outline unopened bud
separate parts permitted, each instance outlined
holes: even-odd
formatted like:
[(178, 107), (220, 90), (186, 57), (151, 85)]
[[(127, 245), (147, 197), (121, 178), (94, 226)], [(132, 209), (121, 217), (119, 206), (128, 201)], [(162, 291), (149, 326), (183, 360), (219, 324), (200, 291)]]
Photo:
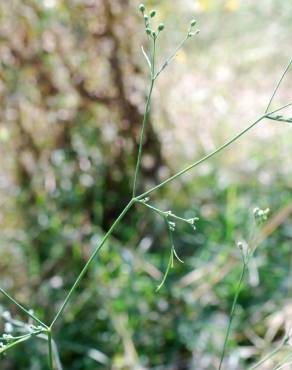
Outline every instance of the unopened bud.
[(155, 17), (156, 13), (155, 9), (154, 11), (153, 9), (150, 13), (150, 17), (152, 18)]
[(139, 6), (139, 10), (143, 13), (145, 11), (145, 7), (144, 4), (141, 3)]
[(193, 27), (196, 25), (197, 21), (193, 19), (190, 23), (192, 28)]
[(158, 30), (159, 32), (163, 31), (165, 27), (163, 23), (160, 23), (158, 27)]
[(240, 250), (243, 250), (243, 243), (242, 242), (238, 242), (237, 245)]

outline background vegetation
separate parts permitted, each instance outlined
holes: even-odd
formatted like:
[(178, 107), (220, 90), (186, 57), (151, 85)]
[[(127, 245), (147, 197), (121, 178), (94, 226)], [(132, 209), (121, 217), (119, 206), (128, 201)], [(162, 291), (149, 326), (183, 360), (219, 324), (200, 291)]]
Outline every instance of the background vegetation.
[[(41, 318), (52, 319), (83, 265), (98, 242), (128, 201), (130, 195), (146, 91), (146, 68), (140, 47), (146, 40), (135, 0), (0, 0), (0, 100), (0, 156), (0, 261), (1, 285), (27, 307), (32, 307)], [(250, 264), (236, 313), (226, 356), (228, 369), (244, 369), (274, 348), (291, 324), (291, 252), (292, 226), (291, 125), (265, 120), (233, 147), (155, 194), (151, 200), (161, 208), (186, 216), (194, 214), (200, 218), (196, 232), (180, 224), (174, 235), (177, 250), (185, 264), (176, 264), (162, 290), (154, 292), (167, 265), (169, 242), (163, 221), (143, 208), (136, 207), (127, 215), (90, 270), (55, 329), (61, 359), (65, 369), (215, 369), (218, 364), (233, 298), (240, 272), (240, 254), (236, 246), (238, 240), (249, 240), (253, 227), (252, 211), (257, 206), (271, 209), (271, 215), (261, 234), (262, 242)], [(167, 21), (159, 52), (162, 57), (181, 39), (186, 25), (193, 16), (197, 18), (201, 29), (200, 37), (191, 41), (166, 73), (162, 75), (155, 90), (150, 122), (148, 126), (142, 170), (141, 192), (221, 144), (262, 113), (277, 79), (291, 56), (292, 2), (277, 0), (186, 0), (179, 2), (162, 0), (146, 2), (159, 10), (159, 16)], [(1, 369), (47, 369), (45, 342), (34, 339), (15, 348), (1, 359)], [(279, 106), (291, 101), (292, 77), (290, 73), (278, 94), (274, 105)], [(261, 369), (272, 369), (292, 352), (288, 346), (263, 365)], [(16, 308), (1, 296), (0, 309), (19, 319), (26, 320)]]

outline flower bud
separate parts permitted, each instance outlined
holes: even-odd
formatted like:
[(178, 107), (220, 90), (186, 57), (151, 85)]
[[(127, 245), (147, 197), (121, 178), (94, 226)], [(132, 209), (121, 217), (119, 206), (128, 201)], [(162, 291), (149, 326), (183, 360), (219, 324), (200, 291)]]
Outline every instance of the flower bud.
[(143, 13), (145, 11), (145, 7), (144, 4), (141, 3), (139, 6), (139, 10)]
[(243, 243), (242, 242), (238, 242), (237, 245), (238, 247), (242, 252), (243, 248)]
[(155, 31), (153, 31), (152, 34), (153, 38), (157, 38), (155, 37), (157, 36)]
[(197, 23), (195, 19), (193, 19), (190, 23), (192, 28), (193, 27), (197, 24), (195, 23)]
[(146, 15), (144, 15), (144, 20), (147, 21), (148, 21), (148, 16)]
[(150, 17), (152, 18), (155, 17), (156, 13), (155, 9), (154, 11), (153, 9), (150, 13)]
[(163, 23), (160, 23), (158, 27), (158, 31), (160, 32), (164, 30), (164, 26), (165, 27)]
[(150, 28), (146, 28), (146, 33), (149, 35), (151, 35), (152, 32)]

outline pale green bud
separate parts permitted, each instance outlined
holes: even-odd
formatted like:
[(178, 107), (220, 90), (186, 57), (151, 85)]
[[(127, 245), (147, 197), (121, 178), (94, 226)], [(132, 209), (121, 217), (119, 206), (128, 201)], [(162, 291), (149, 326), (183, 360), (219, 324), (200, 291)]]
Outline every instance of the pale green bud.
[(143, 3), (142, 2), (139, 6), (139, 10), (143, 13), (145, 11), (145, 7)]
[(165, 27), (163, 23), (160, 23), (158, 27), (158, 30), (159, 32), (163, 31)]

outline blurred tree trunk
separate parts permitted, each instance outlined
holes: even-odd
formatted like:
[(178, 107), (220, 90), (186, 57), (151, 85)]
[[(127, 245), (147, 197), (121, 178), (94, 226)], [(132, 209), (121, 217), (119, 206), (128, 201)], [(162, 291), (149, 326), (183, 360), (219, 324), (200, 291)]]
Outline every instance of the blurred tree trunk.
[[(18, 6), (19, 13), (23, 9), (30, 14), (22, 26), (20, 37), (22, 44), (18, 45), (10, 39), (11, 52), (20, 75), (28, 69), (35, 73), (36, 89), (42, 95), (38, 108), (46, 115), (50, 115), (50, 100), (63, 95), (62, 87), (56, 79), (54, 68), (58, 68), (60, 63), (69, 77), (68, 83), (72, 86), (73, 92), (78, 98), (78, 102), (68, 116), (59, 120), (57, 129), (47, 133), (44, 126), (44, 135), (52, 135), (48, 147), (39, 141), (32, 126), (29, 131), (16, 119), (16, 125), (19, 138), (16, 150), (17, 174), (20, 188), (26, 188), (32, 194), (27, 197), (29, 209), (24, 205), (25, 213), (35, 205), (33, 192), (37, 191), (31, 181), (37, 169), (45, 164), (50, 167), (50, 155), (56, 149), (66, 150), (77, 156), (72, 141), (76, 127), (87, 123), (79, 118), (88, 115), (97, 120), (96, 124), (103, 138), (103, 131), (107, 130), (108, 120), (115, 126), (115, 134), (106, 145), (102, 141), (96, 145), (102, 145), (103, 159), (103, 189), (100, 200), (104, 206), (102, 226), (106, 229), (121, 210), (131, 194), (132, 180), (137, 153), (140, 130), (143, 117), (143, 97), (132, 99), (142, 94), (137, 87), (135, 80), (144, 79), (140, 67), (135, 63), (136, 53), (132, 46), (139, 36), (135, 34), (137, 26), (134, 13), (135, 9), (128, 0), (119, 4), (115, 1), (105, 0), (94, 2), (88, 0), (81, 3), (63, 2), (69, 21), (65, 27), (57, 21), (52, 22), (52, 26), (43, 28), (41, 32), (35, 32), (33, 22), (36, 17), (39, 23), (47, 16), (42, 6), (35, 1), (27, 0)], [(150, 119), (147, 127), (144, 148), (148, 158), (147, 165), (142, 165), (140, 190), (143, 190), (143, 179), (157, 180), (158, 171), (163, 161), (161, 153), (160, 143)], [(98, 77), (87, 72), (78, 62), (78, 47), (85, 58), (86, 64), (101, 65), (108, 75), (103, 77), (109, 83), (99, 87)], [(84, 207), (91, 220), (95, 222), (92, 206), (96, 201), (96, 192), (93, 186), (87, 190)], [(101, 118), (98, 112), (101, 108), (107, 112)], [(24, 163), (23, 157), (29, 157), (31, 164)], [(21, 77), (16, 84), (21, 83)], [(33, 125), (39, 125), (36, 120)], [(20, 93), (21, 100), (25, 100)], [(61, 105), (60, 110), (64, 109)]]
[[(40, 2), (33, 0), (15, 0), (5, 6), (5, 27), (0, 28), (1, 61), (3, 68), (0, 76), (4, 87), (1, 91), (1, 100), (3, 104), (2, 121), (6, 122), (12, 138), (10, 153), (14, 163), (14, 178), (19, 194), (15, 199), (20, 229), (25, 230), (23, 243), (28, 265), (28, 275), (33, 288), (54, 274), (73, 251), (73, 244), (79, 245), (83, 259), (87, 258), (89, 238), (98, 224), (106, 231), (121, 211), (131, 195), (147, 86), (143, 72), (136, 62), (140, 54), (140, 44), (136, 8), (131, 1), (104, 0), (75, 2), (63, 0), (58, 2), (58, 7), (48, 9)], [(157, 181), (159, 169), (163, 162), (160, 143), (150, 116), (146, 131), (144, 150), (148, 160), (142, 164), (139, 191), (143, 191), (145, 180)], [(78, 231), (74, 242), (66, 235), (65, 226)], [(54, 163), (61, 155), (64, 165)], [(121, 238), (128, 239), (127, 234), (118, 233)], [(52, 254), (58, 258), (49, 259)], [(35, 296), (36, 300), (44, 298)]]

